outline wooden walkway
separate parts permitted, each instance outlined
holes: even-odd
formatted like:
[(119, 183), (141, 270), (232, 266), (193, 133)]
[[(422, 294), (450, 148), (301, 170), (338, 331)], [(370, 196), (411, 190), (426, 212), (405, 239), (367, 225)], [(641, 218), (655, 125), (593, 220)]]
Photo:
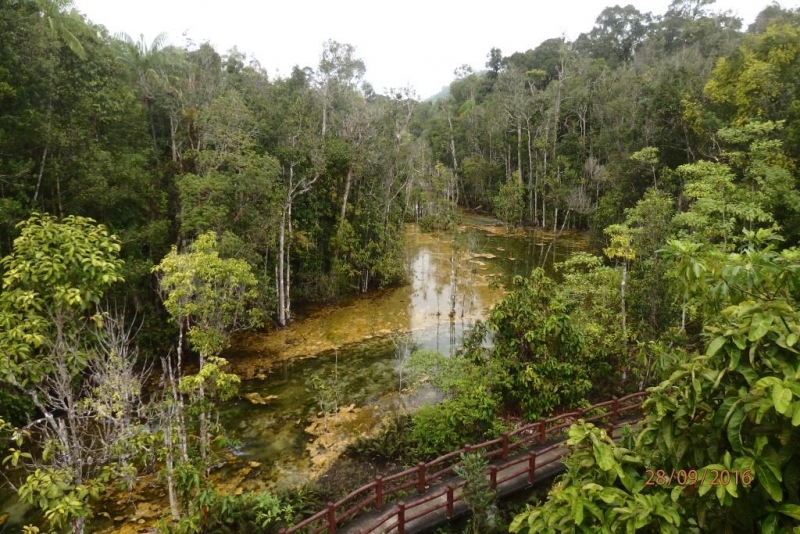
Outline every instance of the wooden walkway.
[(612, 435), (617, 435), (620, 424), (638, 420), (641, 416), (640, 407), (647, 393), (640, 392), (599, 403), (588, 408), (564, 413), (523, 427), (493, 440), (477, 445), (464, 447), (427, 463), (421, 462), (415, 467), (386, 477), (376, 476), (374, 481), (352, 492), (337, 503), (331, 503), (324, 509), (291, 528), (280, 530), (282, 534), (308, 533), (313, 534), (357, 534), (386, 533), (409, 534), (419, 532), (466, 512), (466, 505), (460, 498), (464, 482), (454, 474), (453, 468), (458, 465), (461, 453), (480, 452), (491, 462), (487, 475), (501, 497), (531, 486), (538, 481), (548, 480), (564, 469), (560, 459), (569, 452), (564, 443), (567, 429), (579, 419), (605, 426)]

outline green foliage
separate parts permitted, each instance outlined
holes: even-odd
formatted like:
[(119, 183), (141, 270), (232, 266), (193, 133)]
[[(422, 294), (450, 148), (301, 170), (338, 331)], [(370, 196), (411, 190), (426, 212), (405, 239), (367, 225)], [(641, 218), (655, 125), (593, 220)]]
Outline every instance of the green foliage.
[(162, 528), (165, 532), (175, 534), (205, 534), (218, 533), (223, 534), (253, 530), (267, 534), (274, 533), (291, 522), (297, 516), (293, 508), (270, 492), (249, 492), (238, 495), (229, 494), (223, 495), (211, 489), (199, 493), (193, 511), (190, 515), (185, 516), (176, 524), (163, 523)]
[(446, 397), (441, 403), (424, 406), (412, 415), (411, 440), (416, 449), (415, 455), (423, 458), (434, 457), (465, 445), (497, 437), (505, 429), (498, 415), (501, 404), (498, 383), (503, 371), (495, 366), (487, 368), (487, 364), (475, 362), (463, 357), (449, 358), (435, 351), (421, 350), (411, 355), (409, 379), (427, 377)]
[(248, 302), (256, 297), (255, 289), (256, 281), (247, 263), (241, 260), (221, 258), (217, 250), (217, 235), (212, 232), (201, 235), (191, 246), (186, 253), (178, 253), (176, 246), (153, 271), (161, 274), (160, 286), (166, 295), (164, 305), (175, 321), (187, 325), (189, 341), (195, 349), (205, 355), (216, 355), (227, 347), (230, 329), (252, 326), (258, 323), (259, 317), (257, 310), (248, 307)]
[(411, 437), (413, 426), (412, 417), (407, 414), (394, 414), (393, 418), (383, 426), (377, 435), (367, 437), (359, 436), (352, 446), (352, 453), (375, 461), (390, 462), (411, 463), (414, 458), (414, 442)]
[(503, 393), (506, 402), (512, 401), (519, 404), (528, 419), (535, 419), (563, 406), (574, 406), (592, 390), (593, 356), (588, 353), (577, 324), (571, 315), (574, 304), (557, 297), (556, 283), (540, 269), (535, 269), (528, 278), (515, 277), (511, 291), (493, 308), (488, 322), (494, 333), (495, 348), (492, 357), (499, 360), (509, 380)]
[(675, 533), (692, 531), (691, 524), (682, 518), (683, 508), (672, 499), (668, 491), (659, 491), (660, 486), (647, 486), (648, 479), (641, 459), (632, 451), (615, 444), (606, 433), (588, 422), (571, 426), (567, 443), (573, 449), (566, 462), (567, 472), (551, 490), (545, 505), (528, 509), (515, 518), (510, 527), (510, 532), (545, 533), (576, 532), (587, 533), (600, 532), (617, 533), (641, 531), (647, 532)]
[(500, 186), (497, 196), (493, 197), (494, 215), (503, 222), (507, 227), (515, 227), (522, 223), (525, 210), (524, 192), (525, 192), (523, 183), (519, 180), (510, 179)]
[(492, 527), (497, 519), (498, 512), (495, 502), (497, 498), (497, 489), (492, 489), (487, 474), (489, 463), (480, 452), (462, 453), (460, 457), (461, 463), (454, 468), (454, 472), (465, 481), (461, 494), (462, 499), (467, 503), (471, 513), (470, 526), (473, 534), (482, 534)]
[(106, 228), (87, 218), (69, 216), (59, 223), (53, 216), (34, 214), (28, 221), (18, 224), (22, 234), (15, 240), (12, 254), (0, 260), (5, 271), (3, 277), (3, 290), (0, 294), (0, 376), (4, 380), (23, 387), (30, 381), (37, 382), (52, 369), (53, 362), (41, 355), (49, 350), (55, 350), (57, 356), (66, 358), (71, 373), (77, 373), (85, 367), (87, 355), (81, 351), (62, 351), (60, 344), (62, 340), (78, 334), (86, 325), (85, 313), (98, 326), (102, 326), (102, 317), (93, 313), (103, 294), (113, 283), (123, 281), (120, 273), (122, 262), (118, 257), (120, 246), (117, 237), (109, 235)]
[[(529, 525), (529, 532), (558, 531), (566, 528), (603, 529), (643, 528), (670, 532), (791, 532), (796, 525), (796, 504), (800, 491), (798, 431), (800, 405), (796, 343), (800, 337), (797, 294), (800, 287), (799, 251), (795, 248), (778, 251), (775, 245), (782, 239), (767, 229), (744, 232), (742, 251), (733, 253), (691, 247), (695, 257), (676, 263), (681, 276), (689, 278), (683, 286), (705, 311), (706, 350), (679, 365), (669, 378), (653, 389), (644, 406), (647, 416), (631, 449), (618, 446), (589, 426), (571, 429), (573, 451), (566, 478), (554, 488), (546, 505), (519, 515), (513, 526), (515, 533)], [(696, 475), (695, 483), (669, 485), (658, 482), (648, 485), (643, 473), (648, 470), (670, 474), (682, 471)], [(730, 471), (731, 483), (713, 482), (714, 472)], [(591, 451), (580, 444), (588, 438), (592, 441)]]

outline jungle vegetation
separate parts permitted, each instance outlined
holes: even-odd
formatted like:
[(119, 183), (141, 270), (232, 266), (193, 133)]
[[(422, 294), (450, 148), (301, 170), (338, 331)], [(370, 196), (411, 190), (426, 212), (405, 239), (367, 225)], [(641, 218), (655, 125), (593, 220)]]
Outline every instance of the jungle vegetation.
[[(425, 102), (409, 87), (378, 94), (365, 79), (366, 67), (351, 44), (326, 41), (318, 64), (272, 80), (258, 63), (235, 49), (222, 53), (206, 43), (184, 48), (109, 33), (59, 0), (9, 0), (0, 7), (0, 426), (5, 443), (4, 465), (26, 470), (17, 490), (21, 499), (41, 509), (48, 528), (83, 533), (97, 501), (112, 487), (131, 487), (142, 474), (159, 475), (170, 501), (161, 526), (169, 532), (223, 532), (246, 528), (275, 529), (303, 513), (303, 502), (271, 494), (222, 495), (210, 476), (228, 444), (216, 417), (216, 404), (235, 395), (240, 378), (225, 371), (223, 352), (236, 330), (287, 326), (298, 302), (325, 301), (406, 282), (402, 242), (405, 222), (430, 230), (451, 230), (461, 208), (494, 214), (507, 226), (589, 230), (599, 254), (580, 254), (559, 265), (554, 278), (540, 270), (514, 280), (505, 299), (470, 334), (454, 359), (428, 352), (415, 355), (413, 369), (430, 375), (445, 397), (442, 403), (421, 409), (390, 445), (393, 455), (421, 459), (503, 431), (511, 415), (528, 420), (602, 397), (652, 387), (642, 428), (617, 445), (600, 429), (580, 423), (571, 430), (568, 470), (543, 503), (516, 517), (513, 532), (797, 532), (800, 521), (800, 364), (798, 359), (800, 268), (800, 197), (797, 186), (800, 128), (800, 13), (770, 4), (747, 29), (738, 18), (714, 10), (713, 0), (674, 0), (664, 14), (643, 13), (630, 6), (604, 8), (593, 27), (574, 41), (554, 37), (527, 51), (489, 50), (484, 72), (461, 66), (447, 92)], [(724, 469), (752, 474), (751, 484), (647, 485), (646, 469)], [(386, 455), (384, 447), (361, 444), (367, 454)]]

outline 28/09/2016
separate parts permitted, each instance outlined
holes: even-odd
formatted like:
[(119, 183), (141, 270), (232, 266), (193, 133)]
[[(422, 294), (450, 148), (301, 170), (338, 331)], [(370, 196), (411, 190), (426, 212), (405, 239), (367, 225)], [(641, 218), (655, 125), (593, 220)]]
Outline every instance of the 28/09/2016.
[(664, 470), (645, 470), (648, 477), (646, 485), (651, 486), (670, 486), (674, 484), (682, 486), (692, 486), (698, 484), (703, 485), (707, 483), (711, 486), (717, 486), (721, 485), (726, 486), (731, 484), (738, 485), (740, 484), (746, 487), (751, 485), (754, 479), (752, 474), (749, 469), (744, 471), (723, 469), (712, 469), (707, 468), (699, 470), (693, 469), (688, 470), (680, 469), (681, 470), (672, 469), (669, 473)]

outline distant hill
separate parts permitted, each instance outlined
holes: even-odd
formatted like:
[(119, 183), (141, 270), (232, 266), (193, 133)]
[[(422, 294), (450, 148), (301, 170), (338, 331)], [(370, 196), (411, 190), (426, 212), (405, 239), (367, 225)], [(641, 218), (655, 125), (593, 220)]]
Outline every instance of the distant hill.
[(447, 97), (450, 93), (450, 89), (449, 85), (443, 87), (438, 93), (430, 97), (425, 100), (427, 102), (436, 102)]

